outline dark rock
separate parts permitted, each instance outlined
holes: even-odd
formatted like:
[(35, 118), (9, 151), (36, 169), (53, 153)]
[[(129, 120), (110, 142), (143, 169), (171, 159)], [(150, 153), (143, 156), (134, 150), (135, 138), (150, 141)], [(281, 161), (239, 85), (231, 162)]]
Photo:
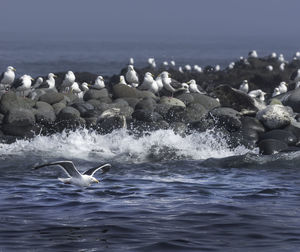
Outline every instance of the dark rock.
[(285, 143), (281, 141), (274, 139), (267, 139), (260, 141), (258, 144), (259, 149), (261, 154), (266, 155), (270, 155), (275, 154), (282, 151), (286, 149), (288, 149), (288, 145)]
[(129, 106), (128, 102), (126, 100), (122, 98), (117, 98), (119, 99), (116, 99), (112, 102), (116, 104), (117, 104), (121, 106)]
[(154, 111), (154, 110), (156, 106), (156, 102), (151, 98), (145, 98), (143, 99), (136, 104), (135, 109), (136, 110), (143, 110)]
[(253, 99), (243, 92), (242, 92), (238, 90), (234, 89), (227, 85), (219, 85), (214, 91), (215, 95), (219, 98), (220, 102), (223, 107), (230, 107), (240, 112), (247, 111), (250, 113), (256, 113), (258, 110)]
[(94, 128), (97, 124), (97, 117), (87, 117), (89, 118), (85, 118), (87, 128), (88, 127), (93, 127)]
[(59, 114), (62, 109), (66, 107), (66, 104), (62, 102), (58, 102), (60, 103), (56, 103), (52, 105), (53, 108), (56, 116)]
[(133, 118), (140, 121), (149, 122), (156, 122), (161, 120), (164, 118), (161, 115), (155, 112), (152, 112), (148, 110), (135, 110), (132, 115)]
[(193, 98), (194, 99), (194, 103), (198, 103), (202, 105), (205, 109), (209, 111), (217, 107), (220, 107), (220, 105), (219, 101), (214, 98), (211, 97), (203, 94), (196, 93), (192, 93), (191, 95)]
[(76, 121), (80, 119), (80, 112), (76, 109), (72, 107), (68, 106), (64, 108), (63, 108), (58, 115), (57, 119), (61, 121)]
[(53, 104), (57, 103), (63, 100), (64, 99), (64, 95), (61, 93), (56, 92), (51, 90), (48, 91), (44, 94), (39, 97), (39, 101), (45, 102), (52, 105)]
[(185, 114), (185, 107), (177, 106), (172, 106), (168, 111), (165, 117), (166, 121), (170, 123), (173, 122), (182, 122), (184, 121), (183, 117)]
[(117, 129), (125, 128), (126, 130), (127, 126), (126, 120), (125, 116), (119, 115), (114, 115), (114, 116), (103, 118), (99, 118), (97, 121), (97, 131), (103, 134), (107, 134)]
[(53, 107), (49, 104), (45, 102), (38, 101), (37, 103), (36, 101), (36, 111), (35, 113), (36, 121), (42, 123), (51, 123), (55, 121), (56, 119), (55, 111), (54, 111)]
[(208, 130), (212, 130), (215, 126), (215, 122), (213, 118), (205, 117), (203, 118), (201, 118), (201, 120), (190, 123), (189, 124), (188, 126), (190, 130), (195, 130), (199, 132), (204, 132)]
[(4, 120), (4, 115), (0, 113), (0, 124), (1, 126)]
[(172, 106), (167, 104), (157, 104), (154, 111), (158, 113), (164, 117), (162, 118), (166, 118), (167, 116), (167, 114), (169, 110)]
[(66, 105), (70, 106), (75, 103), (78, 102), (82, 101), (81, 100), (80, 98), (79, 100), (79, 97), (73, 93), (68, 92), (70, 93), (65, 93), (64, 95), (64, 99), (60, 102), (64, 102)]
[(184, 136), (187, 130), (187, 127), (185, 123), (179, 122), (174, 122), (170, 124), (170, 128), (174, 131), (174, 133), (179, 135)]
[(224, 107), (220, 107), (214, 109), (209, 112), (209, 116), (212, 118), (216, 120), (216, 125), (220, 127), (225, 127), (227, 131), (232, 132), (236, 131), (240, 129), (241, 129), (242, 125), (239, 112), (231, 108)]
[(123, 98), (127, 97), (134, 98), (143, 98), (148, 97), (152, 98), (156, 100), (157, 98), (152, 92), (148, 91), (141, 91), (123, 84), (118, 84), (113, 86), (113, 94), (115, 98)]
[(133, 108), (134, 110), (136, 105), (141, 99), (142, 98), (135, 98), (126, 97), (122, 98), (129, 104), (129, 106)]
[(0, 105), (0, 112), (4, 114), (10, 113), (8, 112), (11, 110), (22, 109), (26, 109), (31, 110), (34, 105), (35, 105), (35, 101), (31, 100), (30, 99), (17, 96), (14, 92), (8, 92), (4, 94), (3, 94), (1, 98)]
[(172, 106), (182, 107), (185, 108), (186, 106), (182, 101), (178, 99), (173, 97), (169, 97), (163, 96), (162, 98), (161, 96), (159, 103), (162, 104), (166, 104)]
[(109, 103), (111, 102), (111, 98), (109, 96), (108, 90), (105, 88), (104, 88), (100, 90), (94, 89), (89, 89), (84, 95), (83, 99), (86, 101), (93, 99), (100, 100), (102, 102)]
[(241, 116), (242, 127), (244, 130), (245, 131), (249, 130), (253, 130), (260, 134), (265, 132), (265, 129), (263, 125), (258, 119), (253, 117), (243, 116), (242, 118)]
[(298, 89), (293, 90), (287, 98), (282, 100), (283, 105), (288, 106), (290, 106), (293, 110), (294, 111), (299, 113), (300, 111), (300, 88), (296, 88)]
[(277, 130), (272, 130), (263, 134), (260, 138), (260, 140), (271, 139), (275, 139), (285, 143), (288, 145), (294, 145), (296, 144), (298, 140), (296, 136), (290, 132), (284, 130), (276, 129)]
[(91, 104), (90, 103), (78, 102), (79, 103), (75, 103), (71, 106), (74, 107), (76, 109), (80, 112), (80, 116), (84, 118), (87, 117), (92, 117), (94, 114), (94, 106)]
[(194, 102), (194, 99), (193, 94), (186, 93), (184, 94), (183, 94), (176, 96), (176, 98), (182, 101), (186, 106)]

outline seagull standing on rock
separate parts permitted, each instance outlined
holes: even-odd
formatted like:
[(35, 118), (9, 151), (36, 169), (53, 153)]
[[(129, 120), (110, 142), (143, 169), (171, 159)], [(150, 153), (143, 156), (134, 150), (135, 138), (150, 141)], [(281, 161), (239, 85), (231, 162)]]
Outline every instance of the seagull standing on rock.
[(276, 87), (273, 92), (272, 97), (274, 97), (280, 95), (280, 91), (278, 87)]
[(278, 87), (280, 93), (282, 94), (287, 92), (288, 91), (287, 86), (288, 88), (288, 84), (285, 82), (281, 82)]
[(291, 80), (295, 82), (296, 82), (300, 81), (300, 69), (299, 69), (295, 71), (294, 71), (290, 77)]
[(138, 87), (142, 90), (148, 90), (155, 94), (158, 93), (159, 89), (157, 84), (155, 80), (153, 79), (153, 75), (149, 72), (147, 72), (144, 77), (143, 83)]
[(26, 74), (22, 76), (19, 79), (13, 83), (12, 88), (16, 90), (17, 92), (21, 92), (23, 93), (23, 97), (25, 97), (25, 91), (29, 90), (30, 89), (32, 84), (32, 80), (34, 80), (30, 75), (26, 75)]
[(104, 88), (105, 88), (104, 78), (102, 76), (98, 76), (95, 81), (93, 85), (91, 87), (95, 89), (100, 90)]
[(0, 88), (3, 89), (9, 89), (13, 83), (15, 79), (15, 73), (16, 69), (14, 67), (10, 66), (8, 66), (5, 72), (2, 73), (0, 77)]
[(193, 79), (188, 82), (186, 83), (189, 84), (189, 92), (192, 93), (198, 93), (203, 94), (198, 88), (198, 86), (195, 80)]
[(126, 82), (125, 77), (122, 75), (120, 75), (119, 83), (117, 84), (121, 84), (128, 85)]
[(65, 92), (69, 92), (68, 91), (72, 85), (75, 81), (76, 78), (74, 73), (72, 71), (68, 71), (65, 75), (65, 77), (61, 85), (61, 89), (65, 91)]
[(264, 92), (260, 89), (256, 90), (254, 90), (249, 92), (248, 95), (253, 98), (257, 98), (259, 101), (263, 102), (265, 99), (265, 97), (264, 97), (266, 93)]
[(45, 83), (44, 83), (39, 87), (44, 88), (51, 89), (55, 89), (55, 80), (54, 78), (58, 77), (55, 74), (51, 73), (49, 73), (48, 76), (48, 78)]
[(33, 89), (37, 89), (38, 88), (42, 85), (43, 81), (43, 78), (42, 77), (38, 77), (35, 83), (32, 87)]
[(172, 93), (172, 97), (174, 93), (180, 91), (185, 90), (185, 88), (181, 86), (183, 85), (175, 80), (172, 80), (169, 73), (165, 71), (161, 75), (163, 86), (166, 90)]
[(240, 85), (239, 90), (247, 94), (249, 90), (249, 85), (247, 80), (243, 80), (242, 84)]
[(135, 70), (134, 69), (133, 65), (128, 65), (128, 67), (125, 77), (127, 82), (133, 87), (138, 87), (139, 83), (139, 79), (137, 74)]

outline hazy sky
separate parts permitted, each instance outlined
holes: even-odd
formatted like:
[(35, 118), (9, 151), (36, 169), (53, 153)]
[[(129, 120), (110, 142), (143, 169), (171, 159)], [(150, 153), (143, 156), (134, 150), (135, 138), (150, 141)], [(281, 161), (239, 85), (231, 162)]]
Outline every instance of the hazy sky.
[(23, 32), (30, 32), (30, 36), (42, 33), (61, 38), (70, 36), (94, 38), (126, 36), (133, 39), (148, 34), (164, 37), (173, 36), (196, 36), (203, 37), (228, 35), (229, 36), (264, 36), (291, 37), (296, 30), (299, 39), (300, 0), (190, 0), (71, 0), (0, 0), (1, 4), (0, 27), (0, 32), (9, 32), (11, 36), (15, 34), (23, 36)]

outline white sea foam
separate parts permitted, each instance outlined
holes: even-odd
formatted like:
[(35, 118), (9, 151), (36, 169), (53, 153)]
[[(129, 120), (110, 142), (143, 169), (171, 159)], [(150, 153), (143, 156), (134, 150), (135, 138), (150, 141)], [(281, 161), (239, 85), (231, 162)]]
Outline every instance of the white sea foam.
[(222, 135), (209, 132), (191, 134), (184, 137), (174, 133), (172, 130), (160, 130), (148, 133), (138, 137), (129, 133), (124, 130), (119, 130), (106, 135), (101, 135), (95, 132), (82, 129), (74, 132), (50, 135), (52, 136), (37, 136), (31, 140), (20, 140), (11, 144), (0, 144), (0, 155), (29, 155), (31, 154), (40, 155), (46, 158), (50, 158), (59, 157), (68, 159), (77, 158), (90, 161), (102, 159), (103, 160), (112, 160), (126, 162), (145, 162), (151, 160), (187, 159), (202, 160), (209, 158), (221, 158), (236, 155), (241, 155), (250, 151), (242, 146), (234, 149), (230, 149)]

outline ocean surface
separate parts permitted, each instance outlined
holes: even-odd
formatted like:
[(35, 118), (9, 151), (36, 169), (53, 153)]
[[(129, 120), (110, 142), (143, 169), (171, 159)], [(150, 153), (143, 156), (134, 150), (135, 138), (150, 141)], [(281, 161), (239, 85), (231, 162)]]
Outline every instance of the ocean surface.
[[(37, 136), (31, 140), (20, 140), (11, 144), (0, 144), (0, 251), (192, 251), (300, 251), (300, 154), (296, 152), (271, 156), (259, 156), (256, 149), (251, 150), (241, 147), (230, 149), (222, 135), (210, 132), (196, 133), (183, 137), (170, 130), (160, 130), (137, 137), (123, 130), (119, 130), (107, 135), (100, 135), (84, 128), (75, 132), (44, 136)], [(117, 74), (128, 62), (129, 57), (134, 57), (138, 66), (145, 66), (148, 57), (155, 57), (157, 62), (174, 59), (179, 64), (198, 64), (203, 67), (208, 64), (226, 66), (229, 62), (247, 54), (249, 50), (257, 49), (259, 54), (267, 55), (273, 51), (284, 53), (288, 59), (298, 50), (296, 42), (278, 42), (251, 40), (238, 41), (188, 41), (176, 43), (172, 41), (150, 42), (91, 41), (87, 42), (62, 41), (0, 40), (0, 70), (9, 65), (16, 66), (18, 74), (28, 73), (34, 76), (65, 70), (88, 71), (105, 75)], [(57, 160), (72, 160), (80, 171), (108, 162), (112, 164), (111, 172), (99, 177), (100, 183), (85, 189), (63, 184), (56, 178), (66, 176), (58, 167), (50, 167), (37, 170), (31, 169), (36, 165)]]

